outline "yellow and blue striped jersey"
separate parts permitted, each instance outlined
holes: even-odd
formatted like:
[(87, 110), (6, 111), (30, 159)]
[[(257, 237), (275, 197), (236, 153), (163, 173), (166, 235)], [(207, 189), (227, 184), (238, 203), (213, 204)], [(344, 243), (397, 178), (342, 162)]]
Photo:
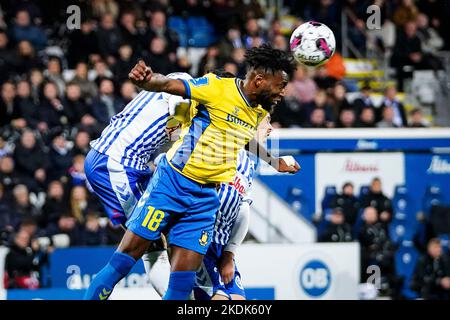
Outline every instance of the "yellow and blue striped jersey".
[(238, 152), (252, 139), (261, 120), (266, 116), (267, 112), (260, 106), (252, 107), (240, 87), (240, 78), (221, 78), (211, 73), (203, 77), (186, 81), (182, 80), (186, 88), (187, 96), (199, 104), (191, 111), (190, 119), (183, 127), (180, 137), (167, 153), (167, 158), (171, 166), (186, 177), (203, 184), (229, 182), (233, 180), (236, 170)]

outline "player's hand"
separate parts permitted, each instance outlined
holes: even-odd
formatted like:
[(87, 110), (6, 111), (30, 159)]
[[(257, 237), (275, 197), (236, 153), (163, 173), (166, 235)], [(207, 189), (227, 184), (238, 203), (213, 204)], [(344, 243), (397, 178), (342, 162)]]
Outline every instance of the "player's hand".
[(234, 277), (235, 265), (234, 267), (233, 253), (226, 251), (224, 251), (220, 259), (219, 264), (219, 272), (223, 282), (226, 284), (230, 283), (233, 279)]
[(150, 67), (146, 65), (144, 61), (143, 60), (139, 60), (138, 62), (133, 68), (130, 72), (128, 76), (131, 81), (135, 84), (138, 85), (142, 83), (150, 81), (153, 73)]
[(276, 168), (278, 172), (285, 172), (293, 174), (297, 173), (300, 169), (300, 165), (294, 160), (294, 164), (288, 165), (285, 160), (286, 159), (280, 158), (278, 158), (278, 165)]

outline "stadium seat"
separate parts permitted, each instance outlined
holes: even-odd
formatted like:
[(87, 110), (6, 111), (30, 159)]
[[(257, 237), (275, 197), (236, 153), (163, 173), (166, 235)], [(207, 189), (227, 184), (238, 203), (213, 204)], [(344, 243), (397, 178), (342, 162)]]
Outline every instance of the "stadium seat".
[(389, 224), (389, 235), (392, 241), (397, 244), (403, 241), (413, 241), (415, 235), (417, 231), (418, 226), (416, 222), (407, 220), (394, 220)]
[(415, 208), (414, 203), (411, 197), (409, 196), (407, 188), (403, 184), (395, 187), (394, 195), (392, 200), (393, 212), (393, 221), (397, 220), (402, 221), (406, 220), (408, 223), (412, 223), (416, 221)]
[(370, 190), (370, 187), (367, 185), (362, 185), (360, 188), (359, 197), (360, 199), (364, 196), (368, 194)]
[(438, 205), (444, 202), (443, 200), (444, 200), (442, 192), (440, 186), (436, 184), (430, 184), (432, 185), (428, 185), (425, 191), (425, 194), (423, 198), (422, 209), (424, 214), (428, 219), (430, 216), (431, 210), (431, 206)]
[(184, 18), (177, 16), (171, 16), (168, 20), (168, 27), (173, 30), (178, 34), (180, 43), (180, 46), (185, 47), (187, 47), (188, 43), (188, 29), (187, 24)]
[(330, 208), (330, 201), (336, 196), (337, 192), (336, 186), (335, 186), (330, 185), (325, 187), (325, 193), (321, 203), (322, 212), (324, 213), (326, 210)]
[(450, 234), (439, 234), (438, 237), (440, 239), (442, 248), (444, 253), (447, 254), (448, 254), (449, 250), (450, 240)]
[(418, 298), (418, 294), (414, 291), (410, 289), (410, 285), (417, 261), (419, 257), (419, 253), (414, 247), (412, 241), (402, 241), (401, 245), (396, 252), (395, 257), (395, 262), (396, 272), (399, 277), (403, 278), (403, 284), (401, 290), (402, 296), (407, 299), (414, 299)]
[(312, 221), (312, 207), (309, 202), (303, 194), (303, 190), (296, 186), (294, 186), (289, 188), (288, 194), (286, 199), (290, 206), (299, 214), (300, 214), (310, 221)]
[(208, 21), (205, 17), (189, 17), (187, 20), (188, 36), (189, 34), (188, 43), (189, 46), (198, 47), (207, 47), (211, 45), (215, 40), (214, 29), (212, 25)]

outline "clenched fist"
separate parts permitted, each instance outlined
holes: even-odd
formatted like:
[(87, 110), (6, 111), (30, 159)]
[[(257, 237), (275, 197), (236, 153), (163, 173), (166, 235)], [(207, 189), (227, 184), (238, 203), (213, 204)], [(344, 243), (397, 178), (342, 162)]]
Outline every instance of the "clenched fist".
[(131, 81), (135, 84), (138, 85), (144, 82), (149, 82), (151, 79), (153, 73), (150, 67), (146, 65), (144, 61), (143, 60), (139, 60), (138, 62), (133, 68), (130, 72), (128, 76)]

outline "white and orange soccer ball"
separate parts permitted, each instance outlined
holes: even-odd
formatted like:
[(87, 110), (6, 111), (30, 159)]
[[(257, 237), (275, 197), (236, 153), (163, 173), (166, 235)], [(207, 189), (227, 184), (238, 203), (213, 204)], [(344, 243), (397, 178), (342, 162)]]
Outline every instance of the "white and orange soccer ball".
[(302, 24), (293, 31), (290, 40), (290, 49), (295, 59), (300, 63), (309, 66), (318, 66), (329, 60), (335, 52), (336, 42), (334, 34), (329, 27), (322, 23), (313, 21), (309, 21)]

